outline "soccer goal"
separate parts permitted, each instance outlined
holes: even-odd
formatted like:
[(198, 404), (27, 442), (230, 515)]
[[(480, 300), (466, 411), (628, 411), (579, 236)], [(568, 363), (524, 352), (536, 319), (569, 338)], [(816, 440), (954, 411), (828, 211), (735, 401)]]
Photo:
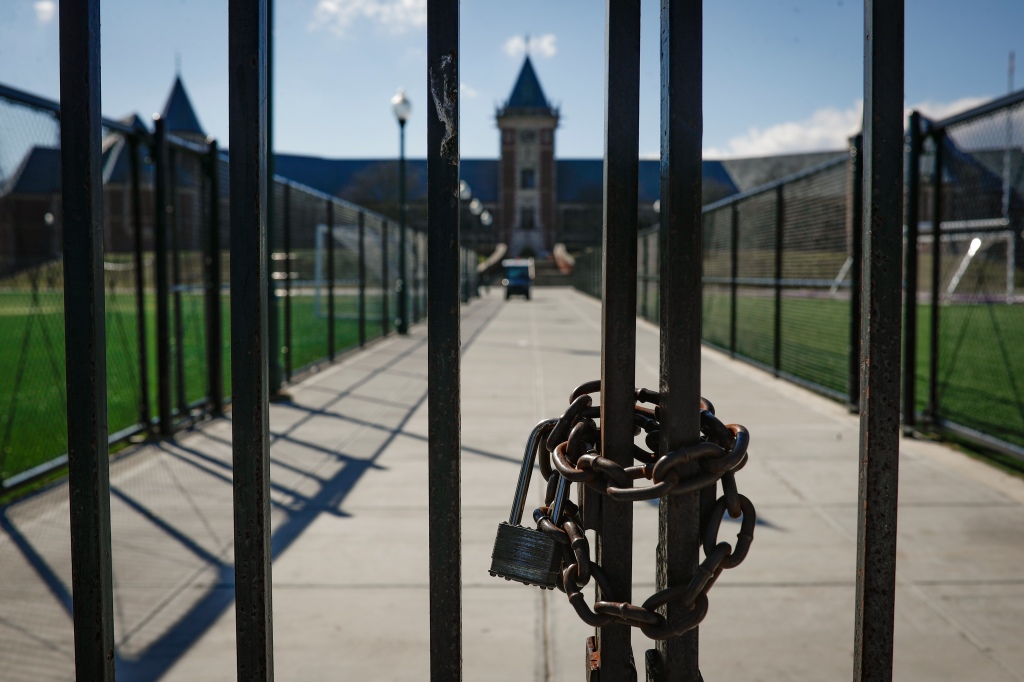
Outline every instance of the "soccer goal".
[[(940, 243), (940, 291), (943, 298), (953, 301), (1002, 300), (1008, 303), (1017, 303), (1016, 281), (1016, 242), (1013, 231), (1007, 228), (1006, 220), (996, 219), (989, 221), (952, 221), (942, 224)], [(930, 230), (920, 236), (919, 247), (921, 255), (931, 259), (933, 238)]]

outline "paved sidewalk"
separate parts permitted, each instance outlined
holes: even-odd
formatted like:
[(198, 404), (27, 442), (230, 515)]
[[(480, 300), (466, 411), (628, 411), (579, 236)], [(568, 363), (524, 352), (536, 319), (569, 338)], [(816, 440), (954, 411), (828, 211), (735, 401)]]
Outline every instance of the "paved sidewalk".
[[(417, 326), (408, 337), (387, 339), (292, 388), (293, 402), (272, 406), (275, 658), (279, 680), (423, 680), (427, 678), (428, 642), (425, 329)], [(751, 461), (738, 477), (739, 488), (755, 503), (761, 523), (746, 563), (724, 574), (712, 591), (710, 613), (701, 630), (702, 669), (706, 680), (844, 680), (852, 676), (858, 422), (843, 407), (706, 349), (703, 358), (703, 390), (725, 420), (743, 424), (752, 432)], [(464, 308), (462, 500), (465, 680), (581, 680), (586, 628), (562, 595), (491, 578), (486, 574), (495, 529), (508, 514), (525, 438), (536, 420), (561, 413), (571, 388), (600, 374), (599, 303), (572, 291), (540, 288), (532, 301), (502, 301), (497, 292)], [(231, 544), (230, 422), (224, 419), (122, 458), (111, 467), (119, 680), (234, 680)], [(909, 440), (902, 443), (895, 678), (899, 680), (1024, 680), (1024, 483), (939, 445)], [(72, 678), (66, 490), (62, 486), (4, 510), (0, 519), (0, 679), (59, 680)], [(634, 601), (653, 592), (657, 507), (644, 502), (635, 506)], [(638, 323), (637, 385), (657, 387), (658, 329), (642, 321)], [(640, 670), (647, 641), (636, 632), (634, 648)]]

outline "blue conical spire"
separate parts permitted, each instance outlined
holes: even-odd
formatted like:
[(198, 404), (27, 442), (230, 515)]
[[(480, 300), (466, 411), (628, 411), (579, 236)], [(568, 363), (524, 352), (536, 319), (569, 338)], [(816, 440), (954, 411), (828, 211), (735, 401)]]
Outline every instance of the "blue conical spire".
[(166, 129), (170, 132), (178, 134), (188, 134), (206, 137), (201, 126), (179, 75), (176, 79), (161, 117), (166, 121)]
[(545, 96), (529, 56), (527, 55), (510, 97), (506, 105), (506, 109), (551, 109)]

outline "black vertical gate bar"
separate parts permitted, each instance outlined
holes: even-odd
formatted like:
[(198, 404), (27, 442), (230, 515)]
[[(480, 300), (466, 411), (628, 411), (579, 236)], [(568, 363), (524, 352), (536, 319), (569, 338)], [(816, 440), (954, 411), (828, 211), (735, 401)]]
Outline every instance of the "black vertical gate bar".
[(944, 158), (946, 135), (945, 130), (939, 129), (932, 134), (934, 153), (932, 188), (932, 248), (931, 252), (932, 268), (930, 285), (931, 303), (929, 362), (929, 375), (927, 416), (931, 425), (937, 425), (939, 421), (939, 394), (938, 390), (940, 363), (940, 320), (941, 308), (940, 293), (941, 271), (941, 244), (943, 209), (943, 188)]
[(407, 245), (406, 171), (405, 146), (405, 120), (399, 118), (400, 134), (399, 189), (399, 228), (400, 232), (399, 251), (399, 273), (397, 303), (398, 312), (397, 325), (397, 333), (404, 335), (408, 333), (409, 316), (408, 293), (409, 288), (406, 251)]
[(913, 434), (916, 418), (917, 308), (918, 274), (918, 248), (920, 192), (921, 118), (919, 112), (913, 111), (909, 118), (909, 143), (908, 147), (905, 213), (906, 232), (904, 256), (905, 260), (904, 299), (903, 396), (902, 418), (903, 432), (908, 435)]
[[(283, 206), (282, 245), (284, 253), (278, 256), (283, 264), (284, 292), (284, 332), (285, 336), (283, 352), (284, 358), (284, 378), (286, 382), (291, 380), (293, 369), (293, 336), (291, 290), (292, 264), (291, 233), (291, 186), (287, 183), (283, 183)], [(268, 189), (269, 193), (273, 193), (276, 188), (271, 178)], [(332, 241), (328, 234), (329, 243)]]
[[(640, 36), (640, 0), (606, 0), (605, 79), (605, 144), (603, 210), (603, 252), (601, 381), (601, 435), (603, 455), (625, 467), (632, 466), (636, 356), (638, 184)], [(617, 502), (609, 498), (602, 501), (597, 537), (597, 559), (608, 578), (611, 595), (599, 590), (598, 600), (631, 602), (633, 526), (633, 511), (631, 502)], [(631, 646), (631, 628), (616, 624), (597, 628), (597, 647), (601, 658), (601, 682), (628, 682), (636, 679)]]
[(649, 235), (644, 235), (641, 241), (641, 253), (642, 273), (640, 279), (642, 286), (640, 294), (641, 298), (640, 308), (641, 312), (641, 316), (645, 319), (649, 319), (648, 308), (648, 291), (650, 275), (649, 274), (649, 242), (648, 244)]
[(207, 298), (206, 303), (207, 343), (207, 368), (210, 406), (214, 416), (222, 416), (224, 400), (222, 316), (221, 293), (222, 272), (221, 264), (220, 213), (219, 153), (217, 141), (211, 137), (208, 143), (207, 174), (208, 201), (207, 268)]
[(459, 201), (459, 0), (427, 0), (427, 88), (433, 103), (427, 108), (428, 220), (427, 256), (428, 260), (428, 443), (430, 626), (430, 677), (433, 682), (462, 680), (461, 545), (461, 432), (459, 260), (460, 228)]
[(730, 306), (729, 347), (731, 356), (735, 358), (737, 346), (738, 296), (739, 228), (739, 208), (737, 202), (732, 202), (730, 209), (731, 232), (730, 237), (731, 242), (730, 265)]
[(154, 252), (157, 307), (156, 305), (157, 367), (158, 376), (157, 389), (159, 426), (160, 435), (167, 436), (172, 432), (171, 399), (170, 299), (168, 266), (167, 155), (166, 122), (158, 117), (155, 121), (152, 153), (154, 165)]
[[(702, 4), (701, 0), (661, 0), (661, 223), (660, 370), (661, 410), (673, 417), (662, 424), (660, 454), (699, 443), (702, 245)], [(713, 504), (714, 488), (697, 493), (667, 497), (659, 504), (659, 547), (656, 577), (657, 589), (688, 584), (697, 571), (701, 510)], [(649, 677), (660, 682), (697, 682), (700, 678), (698, 667), (698, 628), (679, 636), (658, 642), (656, 653), (648, 652)], [(670, 622), (682, 617), (685, 608), (679, 604), (668, 604), (664, 613)]]
[(328, 358), (333, 361), (335, 353), (336, 340), (335, 335), (335, 250), (333, 234), (334, 224), (334, 208), (333, 201), (328, 198), (326, 208), (327, 230), (327, 277), (328, 281), (327, 292), (327, 318), (328, 322), (327, 337), (327, 346)]
[(361, 210), (358, 214), (358, 329), (359, 343), (360, 347), (364, 346), (366, 342), (366, 273), (365, 250), (365, 214)]
[(186, 417), (189, 413), (188, 403), (186, 397), (186, 375), (184, 348), (184, 330), (182, 304), (181, 253), (182, 247), (180, 226), (177, 175), (178, 177), (178, 155), (172, 147), (168, 153), (169, 167), (169, 192), (168, 211), (170, 216), (171, 254), (171, 274), (172, 280), (175, 351), (175, 360), (176, 372), (175, 381), (178, 417)]
[(237, 673), (238, 680), (266, 681), (273, 680), (273, 638), (272, 634), (268, 408), (269, 391), (267, 199), (268, 195), (267, 80), (268, 0), (229, 0), (229, 107), (232, 389), (233, 395), (232, 425)]
[(894, 623), (898, 485), (902, 283), (903, 157), (904, 2), (889, 0), (865, 0), (864, 145), (864, 237), (862, 299), (862, 383), (856, 603), (853, 679), (857, 682), (891, 681)]
[(419, 238), (419, 234), (415, 229), (412, 233), (412, 257), (413, 263), (412, 286), (412, 320), (417, 323), (421, 317), (421, 295)]
[(863, 189), (864, 169), (863, 136), (858, 134), (851, 141), (851, 175), (849, 191), (850, 209), (849, 208), (851, 264), (850, 273), (851, 284), (848, 379), (848, 406), (851, 412), (860, 411), (861, 359), (861, 299), (863, 240)]
[(149, 390), (149, 377), (147, 320), (145, 294), (145, 267), (141, 200), (140, 143), (140, 135), (134, 134), (128, 138), (129, 147), (134, 247), (137, 350), (138, 354), (140, 423), (145, 427), (147, 434), (151, 431), (151, 410)]
[(382, 336), (386, 336), (389, 331), (389, 276), (390, 278), (389, 267), (388, 230), (388, 221), (383, 219), (381, 233), (382, 288), (381, 314)]
[(103, 240), (103, 183), (101, 171), (100, 0), (60, 3), (60, 91), (63, 107), (60, 118), (64, 269), (65, 282), (73, 284), (64, 288), (68, 449), (74, 638), (76, 675), (78, 680), (114, 680), (114, 658), (111, 542), (110, 520)]
[(778, 376), (781, 368), (782, 322), (782, 282), (784, 223), (785, 217), (784, 186), (780, 184), (776, 187), (775, 196), (775, 242), (774, 265), (774, 304), (773, 365), (776, 377)]
[[(274, 0), (266, 0), (267, 10), (268, 34), (266, 40), (266, 88), (267, 104), (266, 111), (267, 177), (268, 189), (265, 214), (267, 218), (267, 259), (272, 259), (275, 247), (274, 236), (276, 225), (276, 198), (274, 190), (275, 180), (274, 130), (273, 104), (274, 88)], [(276, 282), (271, 278), (268, 290), (269, 303), (267, 309), (269, 336), (269, 391), (276, 399), (280, 398), (284, 372), (282, 361), (281, 316)], [(273, 269), (272, 263), (268, 262), (268, 271), (272, 277)]]

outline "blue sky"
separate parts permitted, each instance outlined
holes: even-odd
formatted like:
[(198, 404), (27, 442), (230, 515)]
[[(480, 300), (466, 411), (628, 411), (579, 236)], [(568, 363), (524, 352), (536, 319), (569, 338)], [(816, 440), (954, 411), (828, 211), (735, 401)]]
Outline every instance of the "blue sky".
[[(708, 157), (746, 156), (837, 147), (859, 124), (862, 64), (862, 3), (857, 0), (718, 0), (705, 2), (704, 57), (704, 149)], [(425, 0), (276, 0), (275, 108), (277, 150), (334, 157), (383, 157), (397, 152), (397, 129), (388, 104), (397, 87), (405, 87), (415, 109), (408, 127), (408, 152), (415, 157), (425, 155)], [(603, 151), (604, 3), (597, 0), (462, 0), (461, 151), (465, 157), (497, 157), (498, 139), (493, 121), (494, 105), (507, 98), (522, 61), (523, 36), (529, 34), (534, 63), (548, 98), (561, 108), (563, 118), (556, 140), (558, 157), (598, 157)], [(182, 76), (206, 131), (227, 141), (227, 0), (102, 0), (103, 112), (116, 118), (135, 111), (147, 116), (162, 108), (180, 58)], [(906, 103), (941, 117), (1007, 91), (1007, 54), (1013, 49), (1024, 59), (1024, 2), (1018, 0), (907, 0)], [(54, 0), (1, 0), (0, 5), (0, 82), (52, 98), (58, 98), (58, 31)], [(657, 156), (659, 141), (658, 72), (658, 1), (643, 0), (640, 155)]]

